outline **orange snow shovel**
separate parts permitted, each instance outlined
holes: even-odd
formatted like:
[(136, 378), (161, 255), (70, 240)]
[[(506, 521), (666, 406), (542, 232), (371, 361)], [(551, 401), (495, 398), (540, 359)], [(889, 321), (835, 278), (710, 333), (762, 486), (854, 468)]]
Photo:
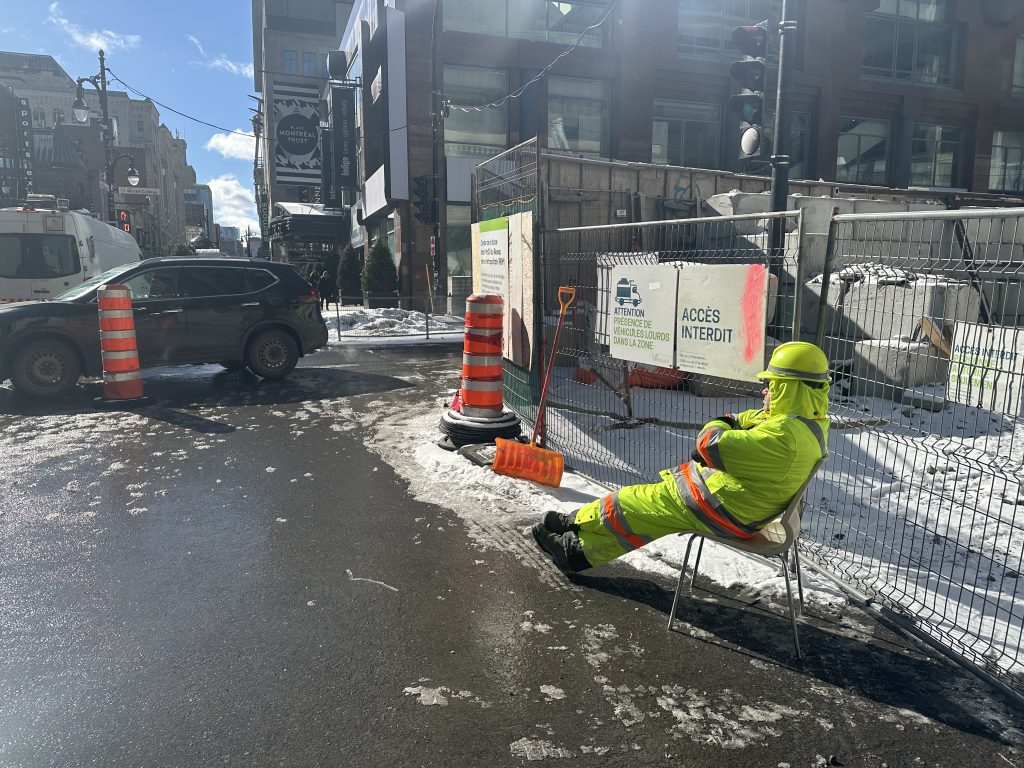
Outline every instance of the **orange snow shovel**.
[(559, 452), (539, 447), (537, 443), (538, 433), (543, 422), (548, 391), (554, 367), (555, 356), (567, 309), (575, 299), (575, 288), (562, 286), (558, 290), (560, 312), (541, 391), (537, 414), (530, 442), (526, 444), (501, 438), (495, 438), (496, 454), (491, 466), (493, 471), (510, 476), (534, 481), (547, 486), (559, 487), (564, 469), (564, 456)]

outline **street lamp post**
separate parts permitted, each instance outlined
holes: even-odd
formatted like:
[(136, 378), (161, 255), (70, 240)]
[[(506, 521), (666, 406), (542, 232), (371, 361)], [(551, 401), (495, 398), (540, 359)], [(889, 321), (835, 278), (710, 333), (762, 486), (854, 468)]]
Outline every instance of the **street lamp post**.
[(76, 79), (77, 91), (76, 96), (72, 109), (72, 113), (75, 120), (80, 123), (87, 123), (89, 118), (89, 108), (84, 97), (84, 83), (88, 82), (98, 91), (102, 118), (101, 128), (104, 146), (105, 160), (105, 177), (104, 182), (107, 188), (107, 220), (109, 224), (115, 222), (112, 177), (112, 168), (115, 161), (111, 161), (111, 150), (113, 139), (113, 133), (108, 108), (106, 71), (104, 50), (99, 49), (99, 71), (97, 75), (84, 77)]

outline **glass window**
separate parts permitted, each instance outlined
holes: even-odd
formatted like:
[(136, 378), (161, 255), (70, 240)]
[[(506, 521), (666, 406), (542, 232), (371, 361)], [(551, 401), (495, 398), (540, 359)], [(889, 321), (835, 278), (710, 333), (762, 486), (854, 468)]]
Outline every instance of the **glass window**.
[(719, 141), (721, 129), (721, 107), (715, 104), (684, 102), (656, 99), (654, 105), (652, 162), (690, 167), (713, 169), (719, 168)]
[(246, 269), (248, 289), (251, 292), (256, 292), (264, 290), (277, 282), (277, 278), (271, 273), (266, 270), (260, 269)]
[(296, 51), (284, 50), (283, 53), (283, 72), (287, 74), (298, 74), (298, 55)]
[(138, 120), (137, 123), (137, 130), (140, 132), (144, 132), (144, 123), (142, 120)]
[(737, 52), (732, 44), (731, 35), (735, 27), (768, 20), (771, 26), (781, 19), (781, 0), (679, 0), (678, 33), (677, 45), (679, 53), (686, 56), (719, 59), (735, 56)]
[(953, 83), (956, 58), (956, 30), (954, 26), (942, 23), (947, 18), (948, 8), (945, 0), (882, 0), (877, 10), (865, 16), (865, 45), (862, 57), (862, 74), (867, 77), (951, 87)]
[(888, 180), (889, 153), (891, 126), (889, 121), (847, 117), (842, 117), (837, 149), (837, 163), (836, 180), (850, 183), (876, 185), (885, 185)]
[(608, 25), (605, 21), (609, 15), (607, 3), (588, 0), (581, 2), (558, 2), (550, 0), (508, 0), (508, 24), (509, 36), (518, 38), (569, 45), (578, 43), (583, 46), (600, 47), (606, 44)]
[(0, 234), (0, 277), (16, 279), (54, 279), (78, 274), (82, 269), (74, 236), (64, 235), (22, 234)]
[(962, 137), (962, 128), (955, 127), (921, 124), (915, 124), (912, 147), (910, 185), (928, 187), (953, 187), (958, 184), (960, 177), (960, 152)]
[(609, 146), (609, 86), (607, 82), (577, 78), (550, 77), (548, 89), (548, 148), (570, 150), (581, 153), (607, 155)]
[(993, 138), (989, 185), (990, 191), (1019, 193), (1024, 191), (1024, 133), (1016, 132), (994, 131)]
[(1024, 97), (1024, 35), (1017, 37), (1014, 63), (1012, 87), (1014, 96)]
[(27, 235), (26, 237), (34, 241), (39, 250), (39, 259), (36, 273), (31, 277), (44, 278), (58, 278), (77, 274), (81, 271), (81, 267), (75, 237), (66, 235)]
[(198, 267), (186, 271), (184, 283), (185, 295), (192, 298), (203, 297), (239, 295), (248, 293), (245, 277), (245, 270), (240, 268), (222, 267)]
[(506, 0), (446, 0), (443, 4), (443, 26), (446, 31), (456, 31), (506, 37)]
[(165, 268), (144, 272), (133, 276), (123, 282), (131, 289), (133, 299), (168, 299), (184, 297), (184, 293), (179, 284), (180, 268)]
[(303, 52), (303, 75), (311, 77), (317, 77), (318, 74), (317, 69), (316, 54), (308, 52)]
[[(465, 111), (453, 109), (444, 122), (445, 154), (450, 157), (477, 157), (484, 159), (503, 151), (507, 146), (507, 102), (498, 107), (493, 107), (479, 111)], [(507, 73), (502, 71), (452, 66), (444, 66), (444, 96), (456, 105), (473, 106), (485, 105), (499, 100), (507, 95)]]
[(17, 234), (0, 234), (0, 278), (14, 279), (23, 277), (20, 273), (24, 253), (22, 237)]
[(471, 208), (467, 205), (448, 205), (446, 209), (447, 225), (445, 231), (445, 242), (448, 270), (449, 276), (466, 275), (472, 275)]

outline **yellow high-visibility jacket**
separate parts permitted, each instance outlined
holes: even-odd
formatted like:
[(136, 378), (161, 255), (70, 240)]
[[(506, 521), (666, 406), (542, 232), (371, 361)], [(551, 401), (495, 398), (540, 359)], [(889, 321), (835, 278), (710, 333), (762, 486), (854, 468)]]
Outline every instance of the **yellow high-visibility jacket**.
[(661, 482), (625, 487), (578, 510), (574, 518), (583, 552), (591, 566), (605, 563), (665, 535), (687, 531), (700, 531), (738, 538), (748, 538), (781, 513), (827, 451), (829, 421), (827, 417), (827, 385), (817, 390), (797, 380), (773, 381), (769, 412), (758, 409), (710, 421), (697, 437), (697, 451), (701, 461), (692, 460), (677, 467), (661, 471)]

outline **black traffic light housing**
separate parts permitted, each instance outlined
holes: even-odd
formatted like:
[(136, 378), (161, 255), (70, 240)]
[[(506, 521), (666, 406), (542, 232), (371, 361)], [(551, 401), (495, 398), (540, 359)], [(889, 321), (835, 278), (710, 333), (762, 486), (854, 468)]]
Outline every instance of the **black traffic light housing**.
[(746, 56), (743, 60), (735, 62), (730, 69), (730, 77), (739, 85), (739, 93), (730, 97), (729, 108), (740, 117), (740, 137), (739, 158), (745, 160), (763, 158), (768, 152), (767, 133), (763, 125), (764, 117), (764, 94), (768, 32), (768, 22), (766, 20), (754, 25), (737, 27), (732, 34), (733, 45)]
[(434, 210), (433, 176), (426, 175), (413, 177), (413, 202), (417, 209), (414, 217), (423, 224), (433, 224), (436, 218)]
[(130, 234), (132, 230), (131, 218), (129, 210), (125, 209), (117, 209), (117, 226), (125, 232)]

